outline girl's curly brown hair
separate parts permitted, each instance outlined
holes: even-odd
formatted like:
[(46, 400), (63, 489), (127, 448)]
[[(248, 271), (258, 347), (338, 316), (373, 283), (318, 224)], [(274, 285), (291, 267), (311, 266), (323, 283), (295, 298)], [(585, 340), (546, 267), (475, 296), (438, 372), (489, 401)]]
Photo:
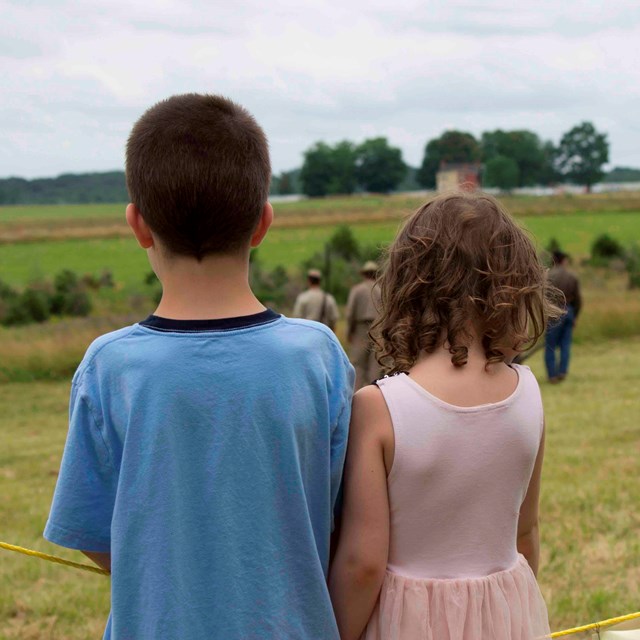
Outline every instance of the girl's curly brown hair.
[(559, 301), (558, 292), (548, 281), (532, 241), (493, 197), (482, 193), (456, 193), (437, 197), (424, 205), (409, 218), (388, 250), (385, 267), (378, 281), (381, 293), (381, 312), (371, 331), (379, 362), (387, 373), (410, 370), (422, 351), (430, 353), (446, 342), (454, 366), (466, 365), (473, 333), (480, 335), (488, 364), (503, 362), (507, 351), (523, 352), (541, 337), (548, 321), (563, 314), (554, 301)]

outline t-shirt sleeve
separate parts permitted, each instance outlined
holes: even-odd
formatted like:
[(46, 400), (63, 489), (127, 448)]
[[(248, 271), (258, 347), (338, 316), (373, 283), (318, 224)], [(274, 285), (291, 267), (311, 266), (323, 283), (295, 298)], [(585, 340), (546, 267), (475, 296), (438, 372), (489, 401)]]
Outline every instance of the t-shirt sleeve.
[(50, 514), (43, 534), (46, 539), (61, 546), (85, 551), (110, 552), (110, 532), (117, 482), (117, 478), (111, 454), (106, 444), (104, 434), (87, 397), (73, 384), (71, 396), (69, 429)]

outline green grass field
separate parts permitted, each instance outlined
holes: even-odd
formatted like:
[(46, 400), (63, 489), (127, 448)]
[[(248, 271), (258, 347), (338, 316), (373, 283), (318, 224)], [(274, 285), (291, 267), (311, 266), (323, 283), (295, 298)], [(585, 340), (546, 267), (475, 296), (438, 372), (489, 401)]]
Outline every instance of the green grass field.
[[(83, 273), (89, 272), (96, 273), (105, 268), (111, 269), (117, 281), (127, 287), (140, 285), (144, 274), (149, 271), (145, 254), (132, 238), (125, 238), (46, 241), (0, 245), (0, 278), (11, 284), (21, 285), (39, 277), (67, 268)], [(577, 259), (588, 256), (593, 239), (603, 233), (609, 233), (625, 245), (640, 241), (640, 211), (636, 212), (585, 214), (570, 214), (559, 216), (526, 216), (518, 219), (532, 233), (541, 247), (545, 246), (551, 237), (556, 237), (564, 248)], [(322, 248), (334, 229), (332, 225), (272, 229), (258, 251), (266, 267), (272, 268), (279, 264), (295, 273), (301, 262)], [(364, 245), (378, 245), (390, 243), (399, 226), (398, 220), (389, 222), (359, 223), (352, 226), (356, 238)]]
[[(640, 514), (637, 509), (637, 461), (640, 454), (637, 420), (640, 410), (640, 339), (576, 347), (570, 377), (562, 386), (542, 385), (547, 421), (547, 453), (544, 473), (541, 516), (542, 558), (539, 580), (549, 607), (553, 630), (636, 611), (640, 600)], [(80, 561), (81, 555), (55, 547), (41, 539), (66, 433), (68, 381), (47, 383), (16, 383), (0, 385), (0, 413), (3, 417), (3, 445), (0, 468), (0, 539)], [(77, 640), (100, 637), (109, 606), (109, 579), (0, 550), (0, 640), (34, 640), (38, 638)], [(532, 367), (543, 381), (540, 353), (532, 358)]]
[[(583, 284), (585, 310), (578, 323), (572, 377), (562, 386), (542, 385), (548, 421), (548, 450), (542, 501), (542, 564), (540, 582), (549, 606), (553, 629), (557, 629), (638, 610), (640, 599), (640, 515), (637, 510), (637, 461), (640, 449), (638, 384), (640, 380), (640, 291), (628, 291), (625, 274), (579, 266), (597, 235), (607, 232), (627, 246), (640, 240), (640, 195), (504, 199), (542, 248), (553, 236), (574, 257)], [(62, 232), (62, 239), (0, 244), (0, 279), (18, 286), (68, 268), (83, 274), (112, 269), (117, 287), (94, 294), (94, 311), (90, 318), (62, 319), (42, 325), (0, 328), (0, 409), (3, 446), (0, 450), (0, 540), (79, 559), (76, 553), (55, 549), (41, 538), (65, 437), (69, 378), (90, 341), (105, 332), (138, 320), (152, 311), (153, 304), (142, 283), (149, 264), (132, 237), (95, 239), (96, 228), (122, 221), (124, 205), (85, 205), (74, 207), (0, 207), (0, 234), (22, 228)], [(76, 640), (101, 637), (109, 599), (108, 580), (0, 550), (0, 640)], [(258, 254), (264, 267), (285, 266), (293, 277), (300, 277), (300, 263), (322, 248), (338, 223), (349, 223), (361, 245), (381, 245), (391, 241), (403, 217), (421, 202), (414, 197), (367, 196), (278, 204), (275, 212), (286, 223), (272, 229)], [(67, 227), (87, 236), (81, 240), (63, 239)], [(544, 379), (539, 353), (531, 359), (535, 372)]]

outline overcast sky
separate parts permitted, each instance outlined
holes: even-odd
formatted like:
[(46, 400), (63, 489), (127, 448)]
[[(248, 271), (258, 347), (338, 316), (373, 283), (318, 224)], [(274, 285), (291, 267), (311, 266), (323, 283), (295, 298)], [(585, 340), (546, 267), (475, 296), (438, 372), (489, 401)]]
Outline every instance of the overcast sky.
[(46, 0), (0, 0), (0, 176), (44, 177), (62, 173), (123, 169), (124, 144), (132, 123), (151, 104), (174, 93), (195, 92), (223, 93), (247, 107), (264, 127), (270, 140), (275, 173), (301, 165), (303, 151), (316, 141), (360, 140), (382, 135), (403, 149), (405, 160), (416, 167), (421, 161), (426, 141), (453, 127), (479, 135), (483, 130), (527, 128), (555, 142), (573, 125), (588, 119), (609, 135), (611, 165), (640, 166), (640, 0), (533, 0), (296, 0), (191, 2), (187, 0), (89, 0), (70, 2)]

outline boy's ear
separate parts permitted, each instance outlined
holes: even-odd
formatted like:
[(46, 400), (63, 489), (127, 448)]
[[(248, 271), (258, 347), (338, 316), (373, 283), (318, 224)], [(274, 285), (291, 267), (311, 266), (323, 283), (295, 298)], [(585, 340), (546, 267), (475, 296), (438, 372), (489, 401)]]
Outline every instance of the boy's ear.
[(253, 249), (254, 248), (260, 245), (273, 221), (274, 214), (272, 206), (268, 201), (264, 207), (258, 224), (251, 238), (250, 245)]
[(150, 249), (154, 244), (154, 240), (150, 228), (149, 228), (135, 204), (129, 203), (126, 208), (126, 219), (128, 224), (132, 230), (140, 246), (144, 249)]

